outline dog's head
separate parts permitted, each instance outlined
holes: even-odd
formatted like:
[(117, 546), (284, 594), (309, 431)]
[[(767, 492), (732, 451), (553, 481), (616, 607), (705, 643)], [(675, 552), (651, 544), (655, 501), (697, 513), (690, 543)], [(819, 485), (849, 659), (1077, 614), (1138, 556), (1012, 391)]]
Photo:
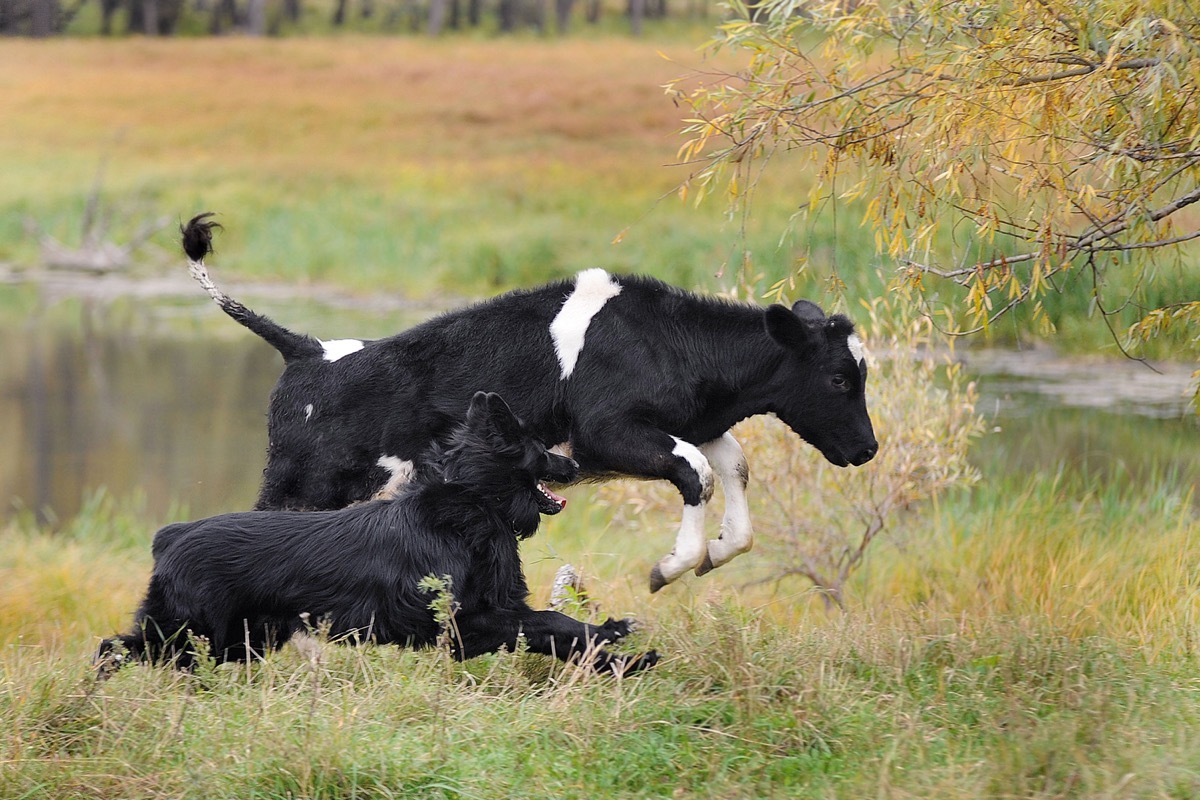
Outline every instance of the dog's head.
[(501, 518), (512, 523), (514, 533), (523, 538), (535, 533), (541, 514), (558, 514), (566, 506), (566, 500), (549, 489), (546, 483), (563, 484), (573, 481), (578, 476), (578, 466), (572, 459), (550, 452), (543, 443), (531, 436), (499, 394), (479, 392), (471, 400), (464, 422), (451, 436), (440, 456), (440, 470), (444, 481), (484, 500)]

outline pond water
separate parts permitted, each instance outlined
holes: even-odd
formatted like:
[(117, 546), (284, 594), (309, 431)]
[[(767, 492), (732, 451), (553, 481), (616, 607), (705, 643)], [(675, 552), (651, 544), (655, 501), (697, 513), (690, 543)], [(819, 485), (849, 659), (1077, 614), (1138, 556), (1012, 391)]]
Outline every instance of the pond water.
[[(22, 512), (52, 524), (76, 514), (86, 496), (101, 488), (119, 498), (138, 497), (153, 519), (178, 509), (192, 517), (247, 508), (254, 502), (266, 446), (265, 411), (269, 393), (283, 366), (275, 351), (224, 317), (206, 298), (164, 296), (147, 298), (81, 298), (47, 301), (45, 292), (0, 287), (0, 445), (0, 521)], [(1200, 481), (1200, 425), (1186, 407), (1189, 368), (1166, 366), (1161, 374), (1125, 360), (1061, 359), (1046, 350), (1019, 353), (973, 352), (967, 362), (981, 389), (980, 409), (989, 417), (990, 432), (980, 441), (977, 455), (985, 469), (1029, 472), (1063, 463), (1097, 474), (1139, 479), (1171, 472), (1185, 480)], [(271, 311), (289, 326), (328, 338), (384, 335), (411, 324), (435, 309), (380, 302), (364, 310), (259, 296), (243, 294), (250, 306)]]

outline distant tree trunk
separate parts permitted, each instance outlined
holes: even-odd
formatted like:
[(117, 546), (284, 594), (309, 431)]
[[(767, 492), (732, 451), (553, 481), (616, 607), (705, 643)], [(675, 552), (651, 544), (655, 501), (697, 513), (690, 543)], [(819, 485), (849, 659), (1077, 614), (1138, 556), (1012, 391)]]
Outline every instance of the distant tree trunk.
[(266, 34), (267, 13), (266, 0), (249, 0), (247, 12), (247, 32), (253, 36), (262, 36)]
[(629, 0), (628, 11), (631, 24), (631, 31), (634, 36), (641, 36), (642, 32), (646, 6), (646, 0)]
[(290, 22), (295, 23), (300, 21), (303, 12), (302, 7), (302, 0), (284, 0), (283, 5), (283, 9), (284, 17)]
[(34, 37), (46, 37), (55, 33), (60, 10), (58, 0), (31, 0), (29, 33)]
[(346, 18), (347, 4), (347, 0), (337, 0), (331, 22), (334, 27), (342, 27)]
[(602, 9), (601, 0), (587, 0), (586, 13), (585, 17), (587, 22), (594, 25), (600, 21)]
[(452, 30), (459, 30), (462, 26), (462, 12), (460, 0), (449, 0), (449, 16), (447, 26)]
[(159, 33), (159, 13), (158, 0), (141, 0), (142, 16), (142, 32), (147, 36), (157, 36)]
[(482, 0), (467, 0), (467, 22), (470, 27), (476, 28), (482, 23)]
[(574, 0), (555, 0), (556, 31), (560, 34), (564, 34), (568, 31)]
[(441, 34), (445, 26), (448, 8), (448, 0), (430, 0), (427, 33), (431, 36), (437, 36)]
[(499, 0), (497, 12), (500, 31), (506, 33), (511, 32), (515, 29), (517, 0)]

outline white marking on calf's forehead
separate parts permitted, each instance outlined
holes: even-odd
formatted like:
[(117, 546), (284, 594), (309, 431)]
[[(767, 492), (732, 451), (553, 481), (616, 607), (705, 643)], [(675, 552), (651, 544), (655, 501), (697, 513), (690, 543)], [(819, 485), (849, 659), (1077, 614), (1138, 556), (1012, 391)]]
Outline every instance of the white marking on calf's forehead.
[(851, 333), (847, 339), (847, 345), (856, 363), (862, 366), (865, 358), (865, 350), (864, 345), (860, 337), (855, 333)]
[(604, 269), (594, 268), (577, 274), (574, 290), (566, 299), (549, 328), (561, 369), (561, 378), (566, 379), (572, 374), (583, 346), (586, 332), (593, 318), (610, 299), (620, 294), (622, 287)]
[(323, 359), (330, 362), (336, 361), (345, 356), (361, 350), (364, 345), (364, 341), (357, 339), (340, 339), (340, 340), (320, 341), (324, 354)]

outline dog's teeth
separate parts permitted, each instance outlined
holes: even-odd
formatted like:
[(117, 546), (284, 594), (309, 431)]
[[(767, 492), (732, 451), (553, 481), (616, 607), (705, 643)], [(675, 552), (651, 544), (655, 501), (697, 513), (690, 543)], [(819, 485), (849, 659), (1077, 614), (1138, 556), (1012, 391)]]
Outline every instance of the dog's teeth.
[(560, 510), (566, 506), (566, 500), (551, 493), (551, 492), (543, 483), (539, 482), (537, 487), (545, 497), (555, 503)]

